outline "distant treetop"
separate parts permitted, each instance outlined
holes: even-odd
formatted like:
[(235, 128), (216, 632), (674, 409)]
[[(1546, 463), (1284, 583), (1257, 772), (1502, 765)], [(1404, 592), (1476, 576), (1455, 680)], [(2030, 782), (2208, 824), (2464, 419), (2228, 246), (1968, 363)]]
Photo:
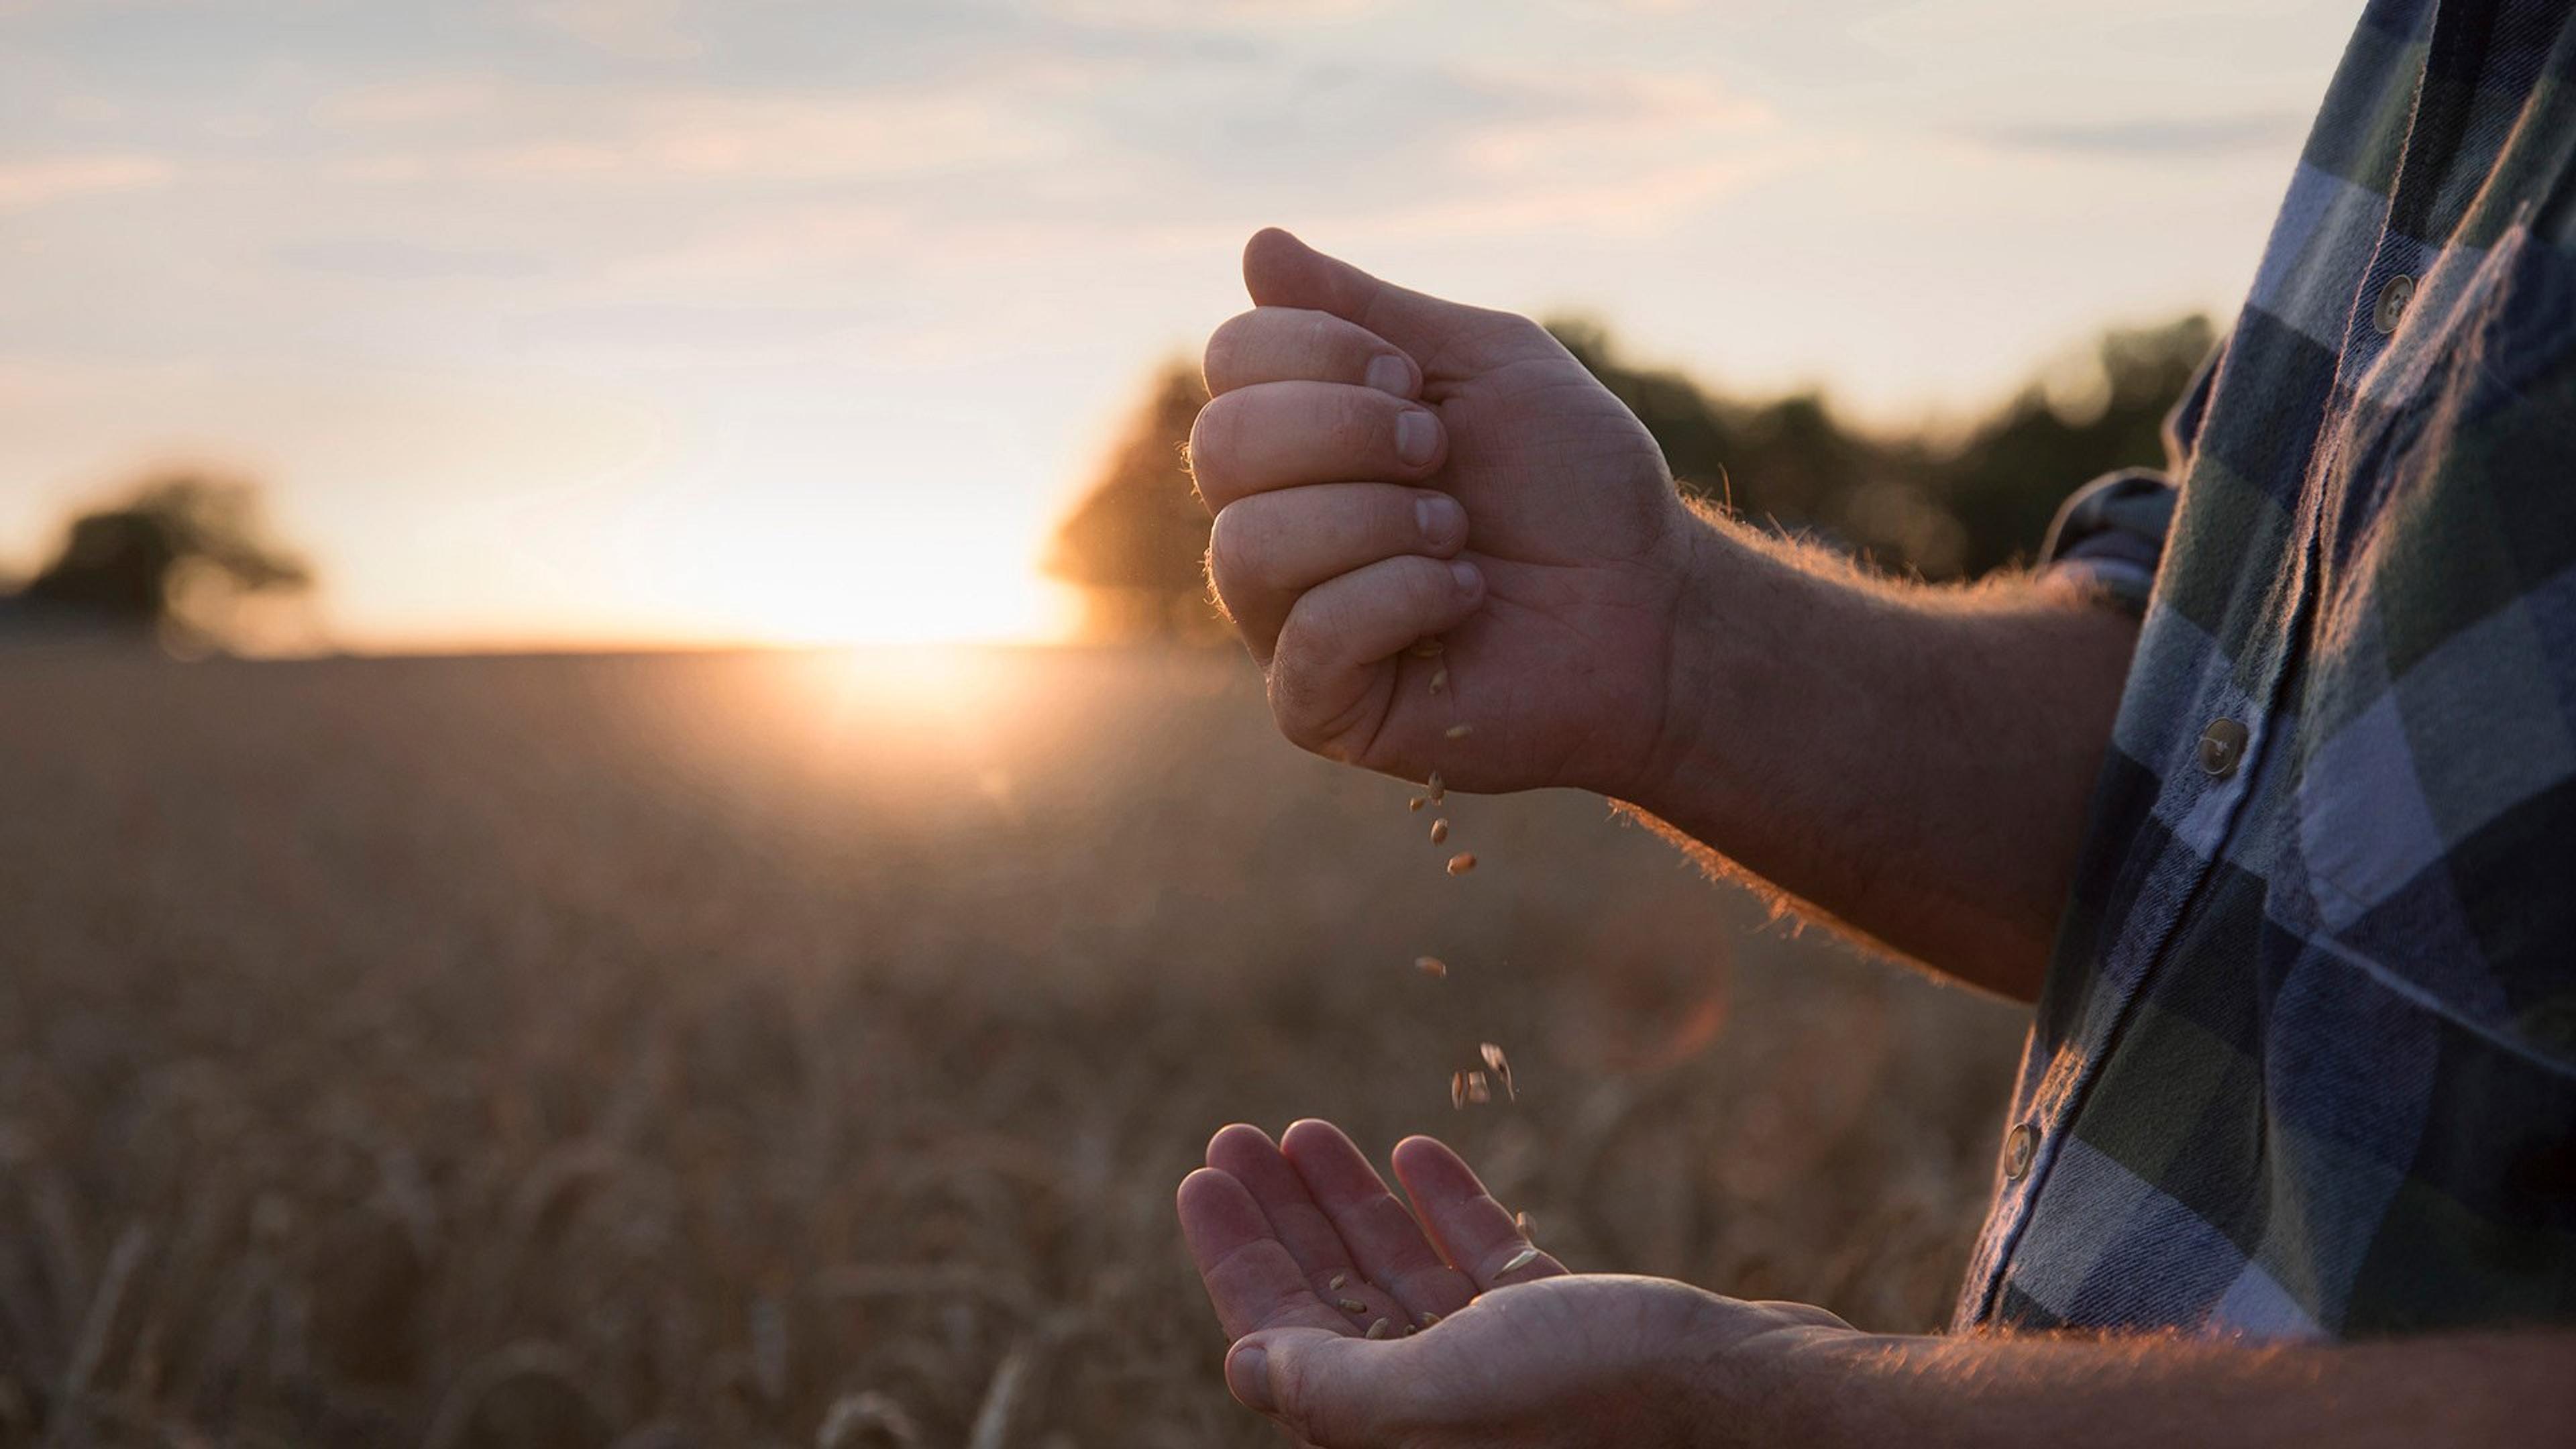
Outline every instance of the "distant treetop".
[(19, 592), (23, 612), (36, 618), (153, 636), (190, 651), (221, 646), (229, 641), (240, 604), (252, 595), (294, 594), (310, 589), (314, 575), (304, 558), (270, 538), (255, 486), (193, 473), (150, 477), (119, 502), (79, 515), (69, 523), (55, 555)]
[(1102, 461), (1089, 490), (1060, 525), (1046, 565), (1048, 573), (1084, 589), (1088, 612), (1087, 633), (1101, 641), (1222, 639), (1222, 622), (1206, 588), (1203, 569), (1210, 523), (1191, 482), (1186, 455), (1192, 423), (1209, 396), (1194, 362), (1174, 358), (1155, 370), (1124, 431)]

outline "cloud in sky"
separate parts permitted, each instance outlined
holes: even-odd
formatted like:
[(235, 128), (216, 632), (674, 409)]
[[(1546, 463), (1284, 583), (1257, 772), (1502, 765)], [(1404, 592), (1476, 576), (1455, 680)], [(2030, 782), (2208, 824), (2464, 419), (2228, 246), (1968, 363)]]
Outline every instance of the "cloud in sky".
[[(1233, 258), (1253, 227), (1287, 222), (1405, 281), (1501, 306), (1599, 310), (1651, 350), (1755, 386), (1823, 377), (1881, 407), (1982, 391), (2104, 317), (2219, 304), (2241, 280), (2350, 16), (2343, 0), (2235, 0), (2077, 11), (2039, 0), (993, 0), (0, 0), (0, 533), (27, 528), (69, 485), (165, 447), (243, 457), (273, 472), (286, 519), (313, 518), (355, 630), (435, 631), (436, 566), (410, 539), (454, 539), (476, 519), (553, 517), (513, 499), (634, 497), (641, 516), (707, 517), (731, 499), (774, 519), (827, 496), (845, 511), (889, 502), (875, 545), (905, 555), (982, 530), (994, 569), (1021, 570), (1141, 368), (1243, 306)], [(561, 582), (503, 572), (478, 580), (475, 618), (563, 607)], [(932, 530), (909, 503), (922, 476), (948, 478), (977, 511)], [(600, 418), (654, 420), (651, 450), (553, 444), (614, 433)], [(487, 434), (423, 450), (498, 396)], [(495, 550), (509, 560), (586, 546), (570, 538)]]
[(685, 21), (690, 9), (685, 0), (545, 0), (532, 10), (536, 19), (572, 37), (620, 58), (647, 61), (672, 61), (690, 59), (702, 53), (702, 45)]
[(0, 160), (0, 209), (35, 207), (54, 201), (108, 191), (119, 191), (165, 184), (176, 170), (168, 157), (128, 152), (39, 156), (17, 161)]

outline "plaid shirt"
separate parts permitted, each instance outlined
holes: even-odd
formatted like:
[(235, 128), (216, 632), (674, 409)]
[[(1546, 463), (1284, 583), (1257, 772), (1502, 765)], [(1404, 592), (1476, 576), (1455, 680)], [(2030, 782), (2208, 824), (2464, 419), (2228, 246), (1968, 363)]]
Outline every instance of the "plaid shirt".
[(2362, 1336), (2456, 1325), (2576, 1320), (2576, 21), (2566, 0), (2377, 0), (2363, 17), (2305, 148), (2242, 316), (2171, 422), (2175, 479), (2127, 474), (2072, 499), (2053, 540), (2056, 563), (2145, 601), (2145, 617), (2057, 952), (2039, 1004), (1999, 1162), (1994, 1203), (1963, 1289), (1958, 1326), (2162, 1327), (2273, 1338)]

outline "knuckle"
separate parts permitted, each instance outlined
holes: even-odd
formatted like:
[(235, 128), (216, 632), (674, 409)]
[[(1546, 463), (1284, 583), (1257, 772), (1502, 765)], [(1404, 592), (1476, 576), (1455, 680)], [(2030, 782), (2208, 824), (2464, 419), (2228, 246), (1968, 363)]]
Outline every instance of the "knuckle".
[(1311, 1427), (1308, 1399), (1309, 1385), (1303, 1354), (1275, 1351), (1269, 1355), (1266, 1370), (1275, 1417), (1301, 1435)]
[(1381, 458), (1393, 466), (1391, 411), (1382, 395), (1367, 389), (1351, 387), (1339, 390), (1330, 425), (1338, 445), (1353, 456)]
[(1302, 348), (1309, 371), (1319, 376), (1324, 374), (1335, 354), (1338, 337), (1338, 320), (1326, 312), (1314, 311), (1307, 314), (1302, 325)]
[(1212, 542), (1211, 547), (1201, 558), (1201, 571), (1209, 604), (1227, 624), (1240, 628), (1242, 622), (1238, 611), (1227, 600), (1224, 589), (1218, 577)]
[(1438, 614), (1448, 607), (1455, 590), (1447, 564), (1439, 560), (1409, 555), (1405, 561), (1404, 585), (1408, 604), (1418, 617), (1427, 618)]
[(1208, 560), (1209, 573), (1220, 594), (1240, 594), (1248, 587), (1260, 584), (1263, 576), (1258, 518), (1252, 516), (1245, 499), (1218, 510), (1211, 526)]
[(1318, 692), (1308, 660), (1311, 645), (1301, 621), (1293, 620), (1282, 630), (1272, 668), (1266, 681), (1268, 698), (1274, 719), (1284, 736), (1303, 747), (1314, 748), (1318, 713), (1316, 706)]
[(1303, 640), (1293, 640), (1284, 633), (1267, 682), (1269, 701), (1274, 722), (1283, 737), (1300, 748), (1328, 758), (1337, 758), (1336, 736)]
[(1234, 448), (1233, 440), (1238, 430), (1234, 417), (1240, 408), (1229, 405), (1228, 396), (1219, 396), (1202, 406), (1193, 421), (1187, 446), (1187, 461), (1189, 472), (1203, 499), (1215, 506), (1212, 493), (1222, 489), (1229, 474)]
[(1274, 722), (1284, 737), (1303, 750), (1337, 762), (1355, 763), (1361, 758), (1369, 721), (1369, 701), (1365, 698), (1343, 701), (1327, 688), (1329, 673), (1311, 654), (1297, 654), (1283, 647), (1269, 677), (1269, 693)]
[(1212, 393), (1221, 393), (1237, 386), (1242, 378), (1248, 314), (1239, 314), (1220, 325), (1210, 336), (1202, 354), (1203, 380)]

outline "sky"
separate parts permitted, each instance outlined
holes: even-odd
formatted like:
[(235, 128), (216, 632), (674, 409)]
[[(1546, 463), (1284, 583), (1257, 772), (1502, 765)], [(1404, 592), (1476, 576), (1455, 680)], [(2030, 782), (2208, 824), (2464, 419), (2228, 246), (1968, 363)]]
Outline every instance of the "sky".
[(35, 566), (65, 513), (164, 461), (201, 462), (259, 479), (279, 529), (320, 561), (328, 639), (357, 650), (1059, 637), (1072, 614), (1036, 560), (1150, 371), (1241, 309), (1240, 244), (1271, 223), (1405, 284), (1497, 307), (1602, 317), (1637, 355), (1749, 393), (1818, 383), (1886, 422), (1976, 407), (2107, 323), (2233, 310), (2357, 5), (2353, 1), (1817, 0), (0, 0), (0, 569)]

